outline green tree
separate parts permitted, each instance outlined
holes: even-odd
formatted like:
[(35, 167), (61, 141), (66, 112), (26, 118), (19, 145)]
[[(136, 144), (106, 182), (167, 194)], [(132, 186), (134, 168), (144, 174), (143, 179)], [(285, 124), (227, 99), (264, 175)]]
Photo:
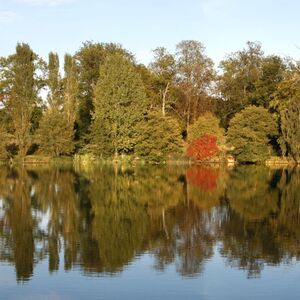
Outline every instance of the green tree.
[(64, 88), (64, 93), (63, 97), (64, 101), (64, 112), (69, 126), (73, 128), (74, 126), (76, 110), (76, 106), (78, 97), (78, 80), (76, 64), (74, 58), (70, 55), (66, 54), (64, 60), (64, 70), (65, 74), (63, 86)]
[(49, 86), (48, 101), (49, 105), (54, 108), (58, 108), (61, 104), (62, 100), (62, 91), (60, 74), (59, 69), (59, 58), (57, 53), (50, 52), (49, 54), (48, 73), (48, 88)]
[(200, 115), (194, 123), (189, 127), (188, 132), (188, 141), (191, 141), (201, 137), (206, 134), (212, 135), (217, 137), (217, 143), (222, 146), (225, 142), (225, 136), (224, 129), (220, 127), (219, 122), (220, 124), (220, 120), (210, 112), (207, 112), (202, 115)]
[(40, 126), (37, 132), (38, 142), (40, 146), (40, 150), (45, 154), (53, 156), (68, 155), (72, 153), (74, 148), (73, 139), (74, 133), (74, 129), (68, 123), (63, 113), (57, 109), (48, 109), (44, 114), (41, 121)]
[[(54, 156), (59, 156), (63, 154), (71, 154), (74, 148), (73, 138), (74, 134), (74, 111), (70, 111), (74, 108), (74, 100), (72, 92), (74, 87), (69, 87), (72, 85), (73, 75), (70, 75), (70, 61), (68, 56), (66, 59), (66, 75), (65, 82), (66, 86), (64, 96), (61, 88), (62, 84), (59, 72), (59, 60), (57, 54), (50, 53), (49, 58), (48, 86), (49, 88), (48, 101), (49, 105), (41, 120), (37, 133), (37, 137), (41, 152)], [(70, 114), (70, 113), (72, 113), (72, 118)]]
[(78, 67), (79, 91), (77, 116), (76, 121), (78, 126), (76, 135), (83, 146), (90, 127), (94, 110), (93, 100), (95, 87), (99, 78), (99, 68), (104, 62), (107, 55), (114, 53), (119, 53), (132, 59), (131, 55), (119, 45), (111, 43), (106, 44), (102, 43), (94, 43), (89, 41), (84, 43), (74, 56)]
[(277, 89), (284, 76), (285, 71), (287, 67), (286, 62), (276, 55), (265, 56), (259, 43), (248, 42), (245, 49), (230, 54), (225, 60), (221, 61), (220, 66), (222, 72), (217, 81), (217, 90), (220, 96), (217, 106), (216, 112), (221, 119), (222, 126), (227, 127), (231, 118), (238, 112), (250, 105), (262, 106), (268, 108), (270, 103), (273, 99)]
[(150, 102), (150, 105), (151, 109), (155, 110), (157, 109), (161, 109), (161, 98), (160, 87), (158, 83), (158, 78), (156, 74), (149, 68), (142, 64), (137, 64), (135, 67), (137, 73), (138, 73), (142, 80), (146, 90), (147, 96)]
[(221, 95), (217, 111), (222, 119), (222, 125), (227, 127), (230, 120), (235, 114), (243, 109), (247, 106), (253, 104), (253, 98), (255, 98), (255, 85), (261, 74), (261, 67), (263, 56), (263, 52), (260, 44), (256, 43), (248, 42), (246, 48), (229, 55), (225, 60), (221, 61), (220, 66), (222, 73), (218, 78), (218, 90)]
[(147, 160), (158, 161), (166, 159), (169, 157), (180, 157), (183, 153), (183, 144), (181, 136), (181, 129), (177, 120), (171, 117), (167, 116), (164, 117), (161, 113), (153, 112), (148, 115), (145, 121), (138, 127), (139, 133), (139, 137), (137, 145), (135, 150), (137, 155), (149, 159)]
[(6, 82), (5, 93), (5, 97), (6, 101), (5, 105), (8, 110), (11, 122), (11, 127), (15, 142), (19, 149), (19, 155), (21, 159), (23, 159), (32, 143), (32, 118), (35, 107), (36, 108), (38, 101), (37, 93), (40, 86), (40, 78), (36, 75), (38, 69), (41, 70), (41, 61), (38, 57), (27, 44), (17, 44), (16, 53), (10, 56), (6, 59), (5, 78)]
[(277, 91), (282, 81), (284, 80), (286, 72), (288, 68), (287, 62), (278, 56), (272, 55), (263, 58), (261, 66), (261, 73), (259, 79), (255, 83), (255, 91), (253, 99), (251, 104), (259, 105), (268, 108), (270, 104), (276, 96)]
[(247, 162), (259, 162), (268, 158), (272, 153), (272, 147), (270, 143), (272, 136), (276, 136), (278, 133), (277, 125), (273, 117), (266, 109), (261, 107), (249, 106), (234, 116), (230, 122), (227, 134), (228, 141), (234, 148), (232, 152), (238, 161)]
[(9, 140), (9, 135), (5, 127), (0, 123), (0, 159), (6, 159), (8, 155), (7, 148)]
[(284, 155), (291, 156), (297, 162), (300, 158), (300, 126), (299, 122), (300, 116), (300, 100), (299, 95), (298, 97), (294, 97), (288, 101), (289, 102), (280, 109), (280, 121), (281, 119), (280, 127), (282, 135), (281, 149)]
[(93, 123), (91, 128), (92, 148), (93, 152), (97, 154), (119, 154), (132, 153), (137, 142), (138, 138), (138, 128), (143, 120), (147, 111), (149, 103), (143, 83), (140, 77), (136, 72), (132, 63), (126, 56), (119, 54), (113, 54), (108, 56), (105, 62), (100, 68), (100, 76), (95, 91), (95, 97), (94, 102), (95, 112), (93, 116)]
[(160, 97), (161, 101), (161, 107), (162, 115), (165, 116), (166, 114), (166, 109), (168, 105), (168, 97), (173, 86), (174, 78), (176, 74), (176, 62), (174, 57), (172, 54), (168, 53), (167, 49), (163, 47), (159, 47), (154, 50), (154, 61), (150, 65), (150, 67), (157, 76), (157, 83)]
[(210, 94), (212, 81), (214, 78), (213, 62), (205, 53), (205, 47), (199, 42), (192, 40), (181, 41), (177, 46), (176, 61), (177, 74), (176, 75), (178, 84), (182, 92), (181, 101), (177, 103), (176, 109), (184, 119), (188, 128), (190, 123), (194, 122), (200, 114), (212, 109), (212, 105)]
[(282, 155), (291, 157), (295, 160), (299, 160), (300, 156), (300, 143), (299, 126), (300, 104), (300, 90), (299, 86), (300, 78), (300, 73), (299, 66), (292, 65), (290, 69), (286, 73), (284, 78), (278, 87), (275, 97), (271, 102), (271, 106), (277, 117), (280, 128), (280, 133), (279, 142), (281, 150)]

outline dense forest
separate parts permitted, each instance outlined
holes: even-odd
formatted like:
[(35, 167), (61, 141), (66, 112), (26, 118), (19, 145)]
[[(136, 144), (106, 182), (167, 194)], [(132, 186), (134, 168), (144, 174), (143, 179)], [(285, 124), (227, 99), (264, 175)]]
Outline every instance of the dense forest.
[(177, 44), (175, 53), (170, 53), (164, 46), (153, 50), (153, 61), (147, 66), (137, 63), (134, 55), (119, 45), (89, 42), (84, 43), (74, 55), (66, 54), (62, 65), (57, 54), (50, 51), (47, 63), (32, 50), (28, 44), (18, 43), (14, 54), (0, 58), (0, 155), (2, 160), (24, 160), (30, 155), (51, 157), (85, 155), (96, 158), (137, 159), (152, 161), (192, 159), (196, 160), (223, 159), (230, 154), (239, 162), (261, 162), (272, 156), (286, 157), (298, 162), (300, 154), (300, 65), (293, 59), (276, 55), (265, 55), (259, 43), (248, 42), (244, 49), (227, 55), (217, 67), (207, 55), (203, 43), (187, 39)]

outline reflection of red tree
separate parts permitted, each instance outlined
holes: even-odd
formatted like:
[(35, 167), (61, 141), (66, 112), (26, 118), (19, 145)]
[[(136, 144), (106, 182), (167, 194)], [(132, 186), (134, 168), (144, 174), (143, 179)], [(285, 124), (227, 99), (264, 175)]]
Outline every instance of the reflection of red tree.
[(197, 160), (206, 160), (211, 158), (215, 156), (219, 153), (219, 150), (217, 144), (217, 138), (212, 135), (206, 134), (201, 137), (201, 138), (194, 140), (188, 145), (187, 152), (187, 156)]
[(217, 187), (217, 180), (219, 176), (219, 170), (207, 167), (199, 166), (193, 166), (187, 170), (187, 181), (191, 184), (197, 186), (198, 186), (205, 191), (212, 191), (216, 189)]

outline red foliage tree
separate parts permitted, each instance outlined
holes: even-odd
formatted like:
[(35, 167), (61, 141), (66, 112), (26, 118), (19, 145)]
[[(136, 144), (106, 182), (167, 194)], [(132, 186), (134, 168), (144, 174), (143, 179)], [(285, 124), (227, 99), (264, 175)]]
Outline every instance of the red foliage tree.
[(215, 156), (219, 153), (219, 150), (217, 144), (217, 137), (213, 135), (206, 134), (201, 137), (201, 138), (193, 140), (188, 146), (187, 151), (187, 156), (192, 158), (196, 160), (200, 160), (200, 161), (209, 159)]

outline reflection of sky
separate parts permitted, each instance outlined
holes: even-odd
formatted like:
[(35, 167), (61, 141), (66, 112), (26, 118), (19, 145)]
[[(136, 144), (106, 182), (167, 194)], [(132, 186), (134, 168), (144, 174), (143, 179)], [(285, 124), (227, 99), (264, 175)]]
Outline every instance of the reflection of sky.
[(269, 300), (278, 299), (297, 299), (300, 292), (300, 265), (273, 267), (266, 266), (260, 278), (252, 279), (247, 279), (246, 273), (240, 270), (228, 267), (215, 248), (215, 255), (205, 264), (204, 273), (194, 278), (182, 278), (175, 270), (175, 266), (171, 265), (163, 272), (156, 272), (153, 267), (154, 263), (152, 255), (145, 254), (127, 267), (122, 273), (115, 277), (91, 277), (83, 276), (79, 270), (70, 271), (65, 273), (63, 269), (63, 254), (60, 258), (62, 262), (57, 273), (49, 274), (47, 261), (42, 261), (35, 269), (35, 276), (28, 282), (17, 286), (13, 267), (6, 264), (0, 264), (0, 279), (1, 299), (107, 299), (141, 299), (145, 300), (152, 299), (181, 299), (227, 300), (242, 299), (248, 300), (259, 299)]
[(5, 204), (3, 203), (5, 203), (3, 198), (0, 197), (0, 219), (2, 219), (4, 217), (5, 213)]
[(37, 221), (38, 222), (37, 225), (38, 230), (39, 230), (42, 232), (47, 233), (48, 231), (48, 225), (50, 220), (50, 216), (51, 212), (49, 207), (46, 212), (44, 212), (37, 210), (32, 210), (32, 214)]

